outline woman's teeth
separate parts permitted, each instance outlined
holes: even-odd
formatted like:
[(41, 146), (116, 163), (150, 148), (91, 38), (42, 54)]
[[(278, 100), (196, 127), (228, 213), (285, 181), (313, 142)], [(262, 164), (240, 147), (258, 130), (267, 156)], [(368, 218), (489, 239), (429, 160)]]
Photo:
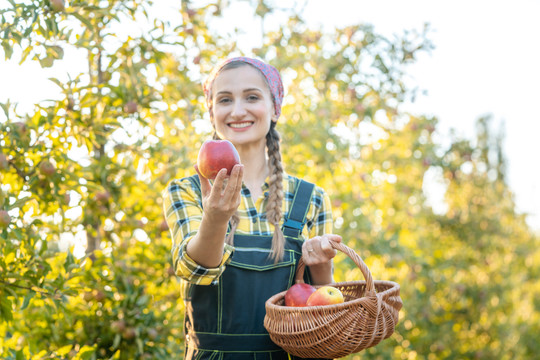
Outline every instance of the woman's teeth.
[(240, 123), (230, 123), (229, 126), (235, 128), (243, 128), (252, 125), (252, 122), (242, 122)]

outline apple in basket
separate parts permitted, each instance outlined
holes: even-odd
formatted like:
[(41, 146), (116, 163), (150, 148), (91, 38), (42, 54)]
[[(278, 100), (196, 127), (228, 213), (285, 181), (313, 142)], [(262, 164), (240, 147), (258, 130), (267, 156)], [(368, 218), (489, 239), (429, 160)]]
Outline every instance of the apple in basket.
[(240, 158), (237, 150), (231, 142), (227, 140), (207, 140), (202, 145), (199, 151), (197, 162), (197, 168), (201, 175), (208, 179), (215, 179), (219, 171), (224, 168), (228, 169), (226, 174), (230, 175), (233, 167), (237, 164), (240, 164)]
[(315, 292), (316, 288), (311, 285), (304, 283), (296, 283), (289, 288), (285, 294), (285, 306), (301, 307), (306, 306), (306, 303), (311, 294)]
[(332, 286), (326, 285), (328, 286), (323, 286), (319, 288), (311, 294), (306, 303), (308, 307), (309, 306), (329, 305), (343, 303), (344, 299), (342, 292), (338, 289)]

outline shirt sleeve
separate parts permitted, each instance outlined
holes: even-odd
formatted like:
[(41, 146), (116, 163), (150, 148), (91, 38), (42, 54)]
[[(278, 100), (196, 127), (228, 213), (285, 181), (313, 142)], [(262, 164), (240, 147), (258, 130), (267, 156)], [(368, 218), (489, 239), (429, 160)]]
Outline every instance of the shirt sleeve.
[(312, 238), (316, 236), (320, 236), (324, 234), (331, 234), (333, 231), (333, 221), (331, 204), (329, 195), (321, 188), (316, 186), (312, 195), (310, 206), (308, 210), (307, 229), (307, 234), (308, 238)]
[(234, 249), (232, 246), (225, 244), (223, 257), (220, 265), (215, 268), (206, 268), (198, 264), (190, 258), (186, 251), (186, 247), (188, 243), (197, 233), (201, 223), (203, 210), (199, 186), (192, 180), (185, 178), (184, 179), (171, 181), (167, 187), (163, 192), (163, 203), (165, 216), (172, 236), (172, 260), (176, 275), (191, 283), (202, 285), (215, 285), (229, 262)]

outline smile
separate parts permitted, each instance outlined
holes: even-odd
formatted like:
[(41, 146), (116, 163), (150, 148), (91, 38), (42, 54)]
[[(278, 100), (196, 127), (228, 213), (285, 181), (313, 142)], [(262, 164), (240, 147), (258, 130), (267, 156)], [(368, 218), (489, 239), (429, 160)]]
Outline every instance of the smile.
[(229, 127), (236, 128), (244, 128), (253, 125), (253, 122), (249, 121), (245, 121), (247, 122), (240, 122), (232, 123), (228, 124)]

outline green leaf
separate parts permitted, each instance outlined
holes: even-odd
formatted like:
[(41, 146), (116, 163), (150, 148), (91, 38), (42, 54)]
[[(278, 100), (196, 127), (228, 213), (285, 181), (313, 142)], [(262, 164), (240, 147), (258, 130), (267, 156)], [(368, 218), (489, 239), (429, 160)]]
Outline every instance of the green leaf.
[(79, 351), (74, 359), (75, 360), (91, 360), (96, 351), (95, 347), (90, 346), (88, 345), (84, 345)]
[(121, 342), (122, 337), (121, 334), (116, 334), (114, 338), (114, 339), (112, 347), (113, 350), (118, 348)]
[(72, 15), (84, 24), (88, 29), (92, 31), (94, 28), (94, 27), (90, 21), (85, 17), (78, 13), (72, 13)]
[(5, 320), (9, 321), (13, 320), (12, 307), (12, 303), (7, 297), (3, 297), (1, 298), (0, 299), (0, 312), (1, 318), (5, 319)]
[(31, 299), (33, 298), (35, 294), (34, 292), (31, 292), (25, 296), (23, 302), (23, 303), (20, 310), (22, 310), (26, 309), (29, 304)]
[(8, 207), (10, 208), (8, 209), (13, 209), (22, 207), (25, 203), (31, 200), (32, 198), (31, 196), (27, 196), (27, 197), (22, 198), (16, 201)]
[(2, 41), (2, 46), (4, 50), (5, 56), (5, 60), (10, 60), (13, 53), (13, 48), (9, 45), (8, 41)]
[(55, 58), (51, 56), (47, 56), (47, 57), (39, 59), (39, 62), (42, 68), (48, 68), (53, 66)]

